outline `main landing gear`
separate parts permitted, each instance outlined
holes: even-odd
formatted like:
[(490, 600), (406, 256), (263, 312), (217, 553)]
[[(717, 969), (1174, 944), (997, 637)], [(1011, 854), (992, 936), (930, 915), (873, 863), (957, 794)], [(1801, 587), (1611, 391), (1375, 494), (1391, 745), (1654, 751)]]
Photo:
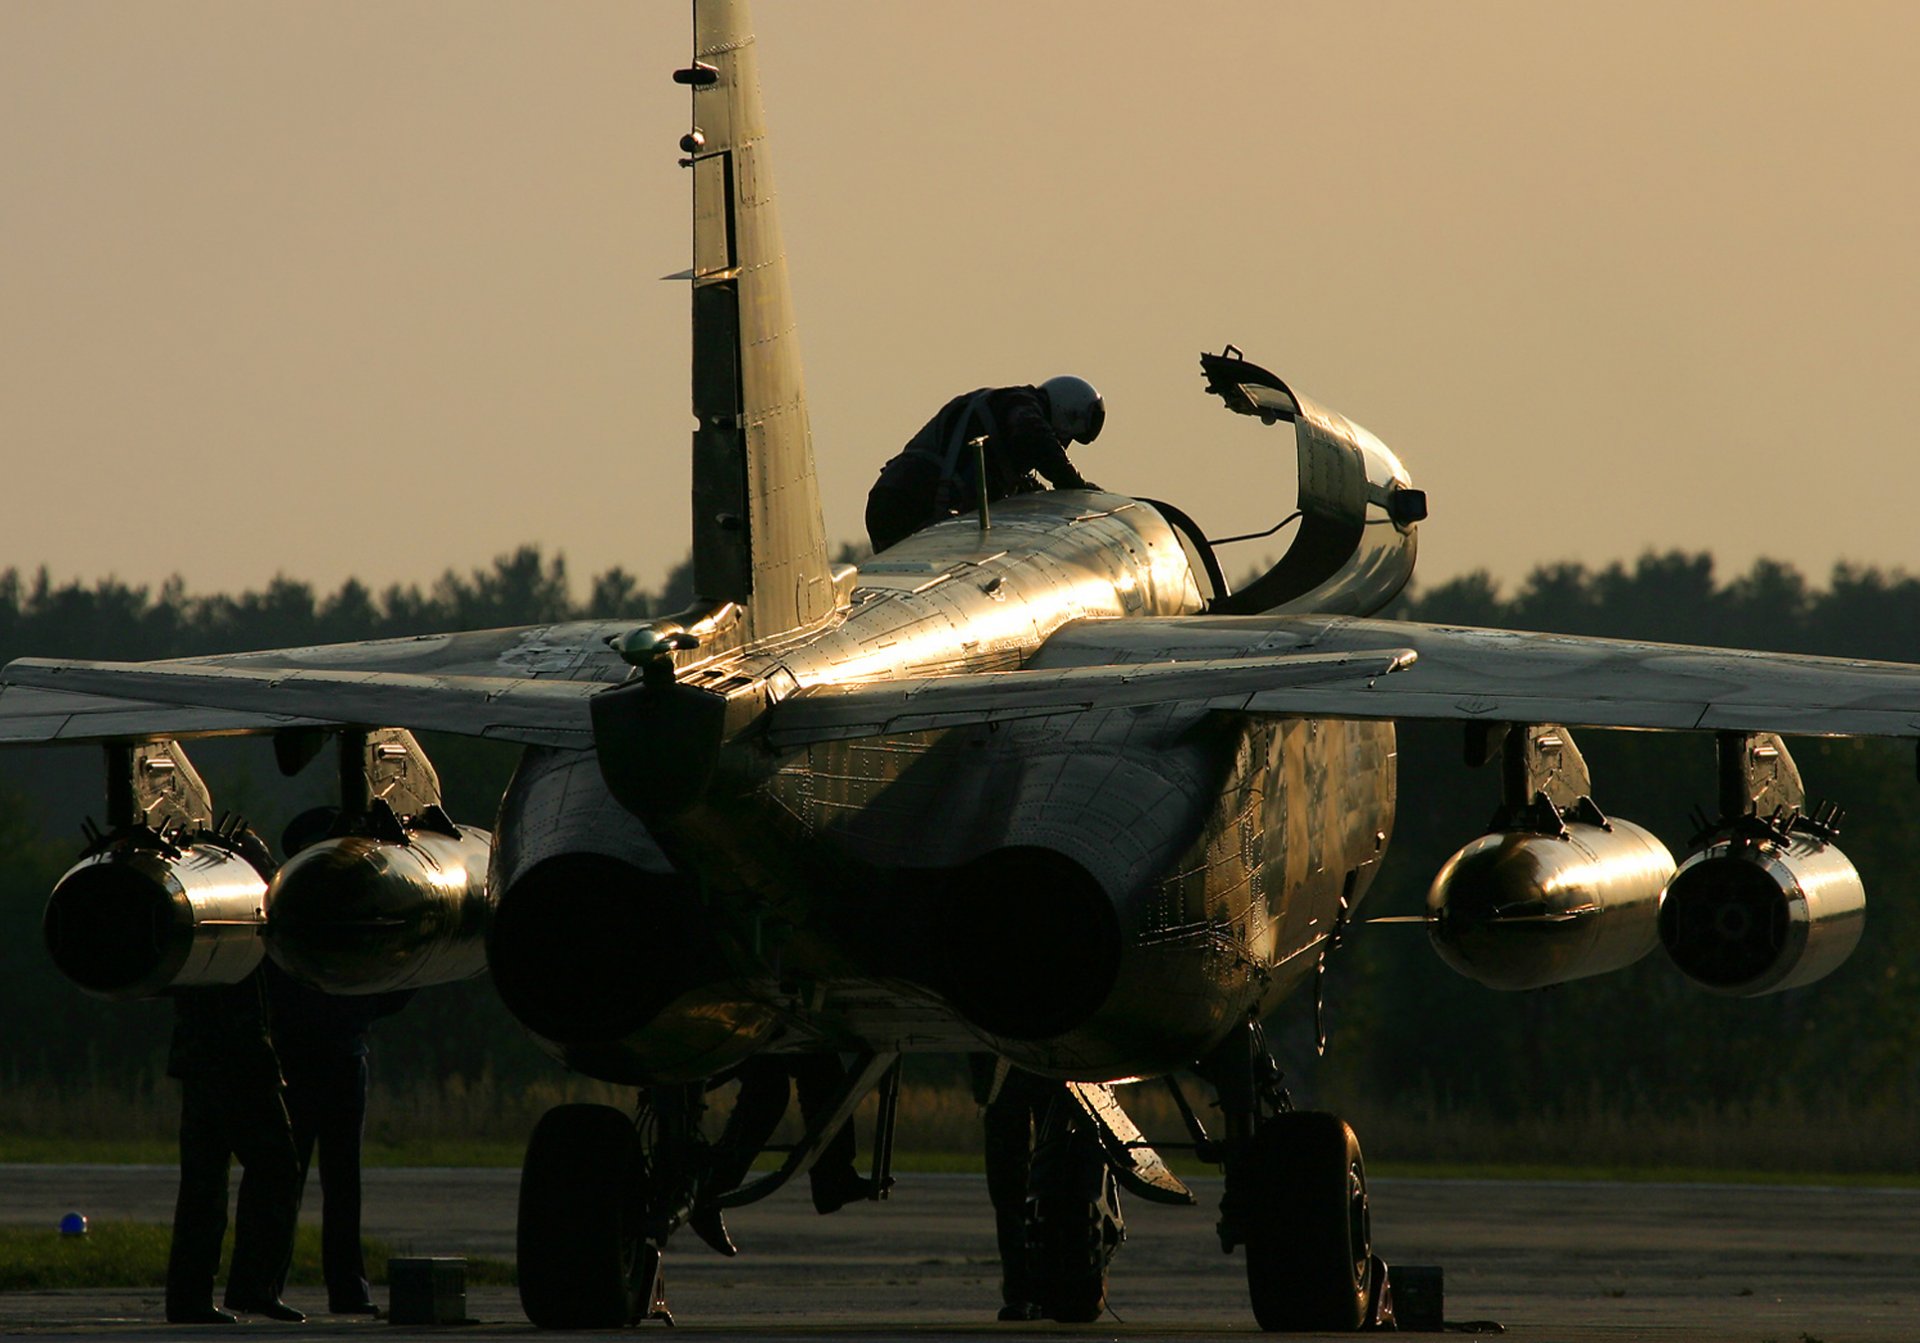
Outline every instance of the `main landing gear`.
[(609, 1106), (570, 1103), (551, 1110), (538, 1122), (528, 1145), (521, 1180), (516, 1248), (521, 1302), (531, 1323), (546, 1329), (600, 1329), (625, 1327), (647, 1318), (672, 1319), (665, 1306), (661, 1256), (671, 1225), (662, 1227), (658, 1212), (663, 1182), (653, 1177), (633, 1118)]
[(1328, 1332), (1391, 1327), (1393, 1318), (1386, 1265), (1372, 1251), (1365, 1166), (1355, 1131), (1335, 1114), (1293, 1111), (1256, 1024), (1238, 1029), (1203, 1063), (1200, 1071), (1217, 1089), (1226, 1129), (1221, 1139), (1209, 1139), (1182, 1098), (1181, 1104), (1201, 1156), (1224, 1164), (1226, 1185), (1218, 1229), (1223, 1249), (1243, 1248), (1252, 1307), (1262, 1330)]
[(521, 1303), (531, 1323), (545, 1329), (616, 1329), (652, 1319), (673, 1323), (664, 1292), (663, 1257), (668, 1238), (700, 1208), (733, 1207), (767, 1196), (807, 1169), (868, 1093), (880, 1091), (880, 1122), (875, 1140), (873, 1189), (883, 1191), (890, 1180), (892, 1121), (900, 1081), (895, 1054), (869, 1054), (856, 1061), (844, 1084), (779, 1169), (734, 1189), (711, 1191), (713, 1156), (699, 1124), (706, 1108), (705, 1087), (699, 1083), (644, 1088), (633, 1116), (609, 1106), (576, 1104), (555, 1107), (536, 1124), (523, 1164), (516, 1234)]
[(1045, 1112), (1037, 1134), (1026, 1209), (1026, 1274), (1033, 1307), (1040, 1317), (1064, 1323), (1089, 1323), (1098, 1319), (1105, 1306), (1108, 1268), (1125, 1235), (1117, 1184), (1097, 1137), (1064, 1095)]
[[(542, 1117), (529, 1144), (521, 1182), (517, 1257), (522, 1305), (536, 1327), (611, 1330), (653, 1318), (669, 1321), (661, 1269), (666, 1241), (697, 1207), (731, 1207), (763, 1197), (805, 1170), (867, 1092), (880, 1088), (882, 1116), (890, 1118), (899, 1078), (893, 1055), (868, 1055), (856, 1062), (842, 1091), (779, 1170), (734, 1190), (709, 1195), (711, 1157), (699, 1127), (706, 1100), (700, 1084), (648, 1089), (634, 1117), (607, 1106), (566, 1104)], [(1217, 1090), (1224, 1131), (1210, 1138), (1176, 1084), (1170, 1083), (1201, 1158), (1225, 1167), (1218, 1231), (1223, 1249), (1243, 1248), (1253, 1312), (1264, 1330), (1329, 1332), (1393, 1327), (1387, 1267), (1372, 1251), (1365, 1167), (1354, 1131), (1334, 1114), (1293, 1111), (1257, 1026), (1238, 1028), (1197, 1070)], [(1027, 1192), (1025, 1239), (1028, 1298), (1041, 1316), (1063, 1322), (1092, 1322), (1104, 1308), (1108, 1265), (1124, 1235), (1117, 1186), (1155, 1202), (1190, 1203), (1193, 1196), (1166, 1168), (1104, 1088), (1068, 1082), (1042, 1124)], [(883, 1119), (884, 1140), (876, 1141), (876, 1189), (886, 1184), (891, 1125)]]

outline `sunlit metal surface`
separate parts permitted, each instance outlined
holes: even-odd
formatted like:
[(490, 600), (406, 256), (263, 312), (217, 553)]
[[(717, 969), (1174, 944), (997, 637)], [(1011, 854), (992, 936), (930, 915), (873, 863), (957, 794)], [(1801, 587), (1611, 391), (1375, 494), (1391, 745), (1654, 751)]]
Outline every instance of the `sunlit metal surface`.
[(1436, 951), (1450, 967), (1488, 987), (1507, 990), (1533, 989), (1621, 969), (1643, 958), (1656, 944), (1659, 894), (1674, 871), (1674, 861), (1663, 843), (1642, 827), (1614, 817), (1606, 827), (1572, 821), (1559, 835), (1505, 831), (1480, 836), (1450, 858), (1435, 877), (1428, 895), (1429, 933)]
[(229, 848), (210, 843), (119, 845), (80, 861), (59, 880), (47, 905), (43, 927), (49, 951), (63, 974), (91, 994), (121, 1001), (150, 997), (169, 988), (240, 982), (259, 965), (263, 952), (261, 937), (266, 915), (267, 883), (247, 860)]
[(1708, 844), (1685, 861), (1662, 897), (1660, 936), (1677, 965), (1702, 987), (1731, 996), (1756, 996), (1811, 984), (1837, 969), (1857, 946), (1865, 926), (1865, 894), (1858, 872), (1838, 847), (1816, 836), (1797, 832), (1775, 839), (1723, 837)]
[(485, 970), (484, 939), (490, 905), (485, 879), (492, 840), (487, 832), (467, 828), (458, 837), (422, 830), (409, 831), (405, 842), (355, 835), (324, 840), (298, 853), (277, 871), (271, 886), (266, 934), (269, 954), (288, 974), (332, 993), (366, 994), (429, 986), (473, 977)]
[[(1201, 1052), (1251, 1009), (1273, 1005), (1313, 967), (1300, 953), (1331, 933), (1343, 895), (1358, 904), (1391, 830), (1394, 749), (1390, 726), (1222, 715), (1179, 700), (1028, 718), (1007, 724), (821, 742), (783, 751), (752, 731), (662, 756), (657, 733), (598, 743), (609, 779), (631, 775), (648, 833), (699, 863), (716, 910), (760, 969), (758, 1000), (778, 1016), (781, 1048), (844, 1039), (853, 1024), (868, 1048), (992, 1046), (1036, 1070), (1091, 1079), (1161, 1071)], [(985, 534), (966, 517), (931, 527), (863, 565), (842, 620), (803, 639), (702, 662), (686, 656), (674, 693), (702, 690), (714, 698), (716, 730), (758, 715), (814, 688), (1051, 665), (1046, 641), (1072, 621), (1124, 626), (1130, 617), (1191, 616), (1204, 605), (1186, 547), (1157, 511), (1113, 496), (1064, 491), (1004, 500)], [(1047, 991), (988, 1004), (983, 985), (1045, 985)], [(955, 1035), (954, 1012), (974, 1028)]]

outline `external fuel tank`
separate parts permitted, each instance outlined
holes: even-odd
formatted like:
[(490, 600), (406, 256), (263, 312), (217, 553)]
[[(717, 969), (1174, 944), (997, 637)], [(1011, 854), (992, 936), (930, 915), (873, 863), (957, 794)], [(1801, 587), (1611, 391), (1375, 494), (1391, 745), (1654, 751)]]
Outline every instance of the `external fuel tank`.
[(1657, 942), (1659, 895), (1674, 871), (1674, 861), (1662, 841), (1632, 822), (1612, 818), (1604, 825), (1569, 820), (1558, 835), (1508, 830), (1482, 835), (1451, 857), (1435, 877), (1428, 896), (1429, 933), (1436, 951), (1450, 967), (1488, 987), (1506, 990), (1532, 989), (1625, 968), (1651, 951)]
[(476, 976), (486, 968), (485, 937), (490, 909), (486, 880), (492, 836), (478, 829), (459, 827), (456, 833), (407, 827), (396, 837), (352, 834), (326, 839), (301, 850), (276, 872), (268, 898), (267, 951), (278, 965), (299, 980), (333, 994), (373, 994), (447, 983)]

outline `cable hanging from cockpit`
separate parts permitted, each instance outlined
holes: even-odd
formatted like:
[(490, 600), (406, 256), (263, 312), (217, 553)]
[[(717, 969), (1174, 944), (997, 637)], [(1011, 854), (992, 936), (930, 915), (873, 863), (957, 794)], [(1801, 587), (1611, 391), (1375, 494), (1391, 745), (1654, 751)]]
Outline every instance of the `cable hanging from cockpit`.
[(1299, 520), (1303, 515), (1301, 511), (1296, 510), (1269, 528), (1258, 532), (1221, 538), (1204, 538), (1209, 546), (1215, 546), (1263, 538), (1271, 536), (1290, 523)]

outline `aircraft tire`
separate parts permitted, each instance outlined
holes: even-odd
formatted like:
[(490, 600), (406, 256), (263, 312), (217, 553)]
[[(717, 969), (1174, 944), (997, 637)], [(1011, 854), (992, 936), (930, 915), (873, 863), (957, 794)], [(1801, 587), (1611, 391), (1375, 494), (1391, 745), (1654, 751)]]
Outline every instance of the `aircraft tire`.
[(1365, 1173), (1358, 1139), (1351, 1127), (1334, 1114), (1319, 1112), (1293, 1112), (1276, 1115), (1261, 1126), (1251, 1142), (1247, 1187), (1256, 1193), (1257, 1215), (1247, 1228), (1244, 1243), (1251, 1303), (1260, 1328), (1267, 1331), (1347, 1331), (1359, 1329), (1365, 1319), (1373, 1269)]
[(528, 1143), (519, 1196), (516, 1244), (520, 1299), (530, 1322), (547, 1329), (621, 1328), (633, 1323), (641, 1306), (632, 1284), (641, 1215), (637, 1167), (641, 1155), (631, 1119), (615, 1108), (571, 1103), (549, 1110), (538, 1123)]
[(1106, 1245), (1105, 1226), (1109, 1220), (1102, 1205), (1071, 1196), (1051, 1195), (1033, 1198), (1028, 1207), (1028, 1253), (1029, 1271), (1039, 1312), (1044, 1318), (1064, 1323), (1089, 1323), (1098, 1319), (1105, 1305), (1107, 1266), (1112, 1250)]

